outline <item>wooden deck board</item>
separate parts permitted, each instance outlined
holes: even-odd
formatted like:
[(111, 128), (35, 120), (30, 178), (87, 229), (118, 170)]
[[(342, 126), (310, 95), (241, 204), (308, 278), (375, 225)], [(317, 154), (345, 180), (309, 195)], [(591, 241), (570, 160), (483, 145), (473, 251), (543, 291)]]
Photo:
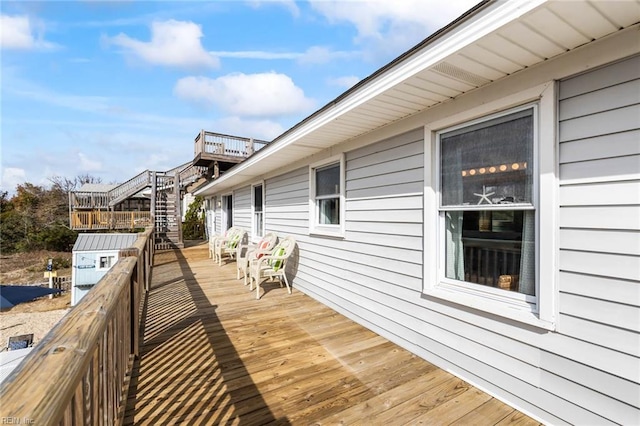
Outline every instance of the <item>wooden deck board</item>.
[(125, 420), (126, 424), (286, 424), (503, 424), (512, 423), (535, 424), (533, 420), (348, 319), (296, 290), (290, 295), (276, 284), (267, 284), (261, 300), (236, 278), (235, 263), (230, 263), (218, 268), (207, 256), (207, 246), (202, 245), (177, 251), (157, 253), (146, 312), (144, 340), (141, 347), (141, 355), (132, 378)]

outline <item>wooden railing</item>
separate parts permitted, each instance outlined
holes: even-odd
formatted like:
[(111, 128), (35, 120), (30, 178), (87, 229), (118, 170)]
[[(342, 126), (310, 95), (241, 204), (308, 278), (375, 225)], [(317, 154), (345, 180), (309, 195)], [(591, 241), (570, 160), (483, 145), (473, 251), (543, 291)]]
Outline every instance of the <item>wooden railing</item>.
[(116, 229), (127, 229), (144, 228), (152, 224), (151, 212), (147, 211), (89, 211), (75, 211), (70, 213), (70, 219), (71, 229), (78, 230)]
[(202, 130), (195, 138), (195, 148), (194, 152), (195, 156), (202, 153), (223, 155), (228, 156), (241, 157), (245, 158), (267, 145), (267, 141), (258, 140), (250, 138), (245, 138), (222, 134), (210, 132)]
[(153, 257), (153, 228), (148, 228), (138, 239), (133, 248), (120, 251), (120, 260), (98, 283), (36, 346), (0, 386), (0, 417), (5, 424), (62, 424), (67, 425), (122, 424), (128, 389), (134, 359), (138, 354), (141, 320), (141, 310), (150, 281), (151, 266)]
[(149, 170), (145, 170), (136, 176), (121, 184), (109, 191), (109, 205), (113, 206), (123, 201), (134, 194), (151, 185), (151, 173)]
[(90, 209), (108, 208), (110, 199), (108, 192), (100, 192), (78, 191), (73, 191), (69, 193), (69, 200), (70, 204), (73, 208)]
[(196, 181), (202, 177), (207, 171), (206, 167), (196, 166), (192, 166), (192, 165), (182, 170), (179, 174), (180, 180), (180, 184), (183, 186), (188, 185)]

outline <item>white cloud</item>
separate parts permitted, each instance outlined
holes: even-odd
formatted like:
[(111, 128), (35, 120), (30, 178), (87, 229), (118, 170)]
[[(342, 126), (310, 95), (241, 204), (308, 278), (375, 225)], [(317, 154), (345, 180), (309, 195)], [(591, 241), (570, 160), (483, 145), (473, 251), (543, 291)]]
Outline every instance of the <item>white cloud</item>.
[(226, 117), (215, 121), (214, 126), (216, 132), (221, 133), (241, 136), (242, 137), (250, 137), (263, 140), (270, 141), (284, 132), (285, 130), (281, 124), (271, 120), (249, 120), (238, 117)]
[(24, 169), (20, 168), (11, 167), (3, 168), (2, 176), (0, 184), (0, 188), (11, 193), (15, 190), (16, 186), (25, 182), (26, 180), (26, 173)]
[(253, 0), (248, 3), (255, 8), (259, 8), (264, 4), (271, 5), (271, 4), (283, 6), (285, 8), (296, 18), (300, 16), (300, 10), (296, 4), (295, 0), (271, 0), (265, 1)]
[(93, 172), (102, 170), (102, 163), (99, 161), (89, 159), (84, 153), (78, 152), (78, 159), (79, 161), (78, 166), (79, 170), (86, 172)]
[(209, 53), (217, 57), (222, 58), (256, 59), (267, 60), (278, 60), (282, 59), (286, 60), (297, 59), (303, 55), (301, 53), (291, 52), (280, 52), (258, 51), (211, 51)]
[(204, 36), (200, 26), (192, 22), (170, 20), (161, 22), (154, 22), (151, 26), (151, 41), (147, 42), (140, 41), (121, 33), (113, 37), (106, 37), (104, 41), (124, 48), (130, 53), (151, 64), (181, 67), (192, 68), (202, 67), (207, 68), (219, 68), (219, 59), (204, 50), (200, 39)]
[(216, 105), (225, 112), (232, 115), (256, 117), (273, 117), (304, 113), (314, 107), (314, 101), (306, 97), (302, 89), (295, 85), (289, 76), (282, 74), (271, 72), (270, 73), (248, 74), (231, 74), (214, 79), (203, 77), (188, 77), (180, 79), (174, 88), (174, 94), (180, 98), (209, 106)]
[(328, 63), (336, 59), (342, 59), (360, 55), (360, 53), (355, 51), (335, 51), (323, 46), (312, 46), (303, 54), (298, 58), (298, 62), (302, 64), (323, 64)]
[(321, 64), (330, 62), (336, 59), (359, 56), (361, 52), (355, 51), (334, 51), (327, 47), (321, 46), (312, 46), (304, 52), (282, 52), (260, 51), (213, 51), (208, 52), (216, 57), (223, 58), (252, 59), (267, 60), (295, 60), (302, 64)]
[(447, 24), (476, 4), (479, 0), (457, 0), (453, 1), (431, 0), (398, 0), (394, 1), (382, 0), (311, 0), (312, 7), (327, 18), (330, 23), (346, 22), (355, 26), (358, 33), (356, 41), (361, 44), (367, 46), (369, 55), (376, 56), (394, 54), (407, 49)]
[(38, 33), (34, 34), (35, 26), (43, 31), (43, 25), (36, 25), (26, 16), (18, 16), (0, 15), (0, 47), (4, 49), (19, 49), (23, 50), (40, 49), (54, 49), (58, 47), (56, 44), (46, 41), (42, 38), (42, 34)]
[(346, 88), (350, 88), (356, 84), (361, 80), (359, 77), (355, 76), (345, 76), (341, 77), (335, 78), (328, 80), (328, 84), (334, 86), (342, 87)]

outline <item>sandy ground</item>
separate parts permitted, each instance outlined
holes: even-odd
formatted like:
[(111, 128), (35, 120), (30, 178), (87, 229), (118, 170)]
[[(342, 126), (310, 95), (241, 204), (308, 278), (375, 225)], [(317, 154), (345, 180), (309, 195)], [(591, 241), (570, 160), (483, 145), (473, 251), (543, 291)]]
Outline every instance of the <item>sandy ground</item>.
[(6, 348), (9, 337), (25, 334), (34, 334), (34, 344), (38, 343), (60, 320), (68, 312), (67, 308), (63, 310), (57, 310), (42, 312), (20, 313), (4, 313), (0, 314), (0, 341), (2, 348)]
[(0, 312), (0, 351), (7, 347), (8, 337), (25, 334), (34, 334), (34, 344), (40, 341), (59, 321), (70, 309), (70, 296), (69, 294), (51, 299), (47, 297), (31, 302), (20, 304), (7, 311)]
[[(66, 294), (51, 299), (47, 297), (41, 298), (34, 301), (20, 304), (8, 310), (0, 312), (0, 351), (6, 348), (9, 337), (25, 334), (34, 334), (34, 344), (39, 342), (59, 321), (70, 309), (70, 295)], [(21, 253), (0, 256), (0, 282), (4, 285), (18, 284), (22, 285), (43, 282), (47, 281), (42, 276), (49, 258), (60, 258), (70, 261), (72, 253), (60, 252), (37, 251), (39, 252)], [(58, 270), (58, 276), (71, 275), (71, 269)]]

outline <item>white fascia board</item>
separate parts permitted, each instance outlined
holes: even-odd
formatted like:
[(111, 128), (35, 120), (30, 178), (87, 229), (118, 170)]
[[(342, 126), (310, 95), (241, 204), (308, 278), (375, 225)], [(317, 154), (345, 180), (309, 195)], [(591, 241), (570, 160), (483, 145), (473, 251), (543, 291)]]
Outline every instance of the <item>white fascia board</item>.
[[(198, 195), (212, 195), (215, 187), (223, 184), (237, 175), (254, 176), (246, 171), (257, 163), (274, 155), (313, 132), (329, 124), (341, 116), (392, 88), (418, 73), (432, 66), (506, 25), (546, 3), (551, 0), (501, 0), (479, 11), (476, 17), (447, 33), (439, 39), (434, 40), (409, 57), (349, 94), (345, 98), (299, 127), (268, 145), (224, 175), (194, 193)], [(318, 152), (326, 148), (319, 147)]]

